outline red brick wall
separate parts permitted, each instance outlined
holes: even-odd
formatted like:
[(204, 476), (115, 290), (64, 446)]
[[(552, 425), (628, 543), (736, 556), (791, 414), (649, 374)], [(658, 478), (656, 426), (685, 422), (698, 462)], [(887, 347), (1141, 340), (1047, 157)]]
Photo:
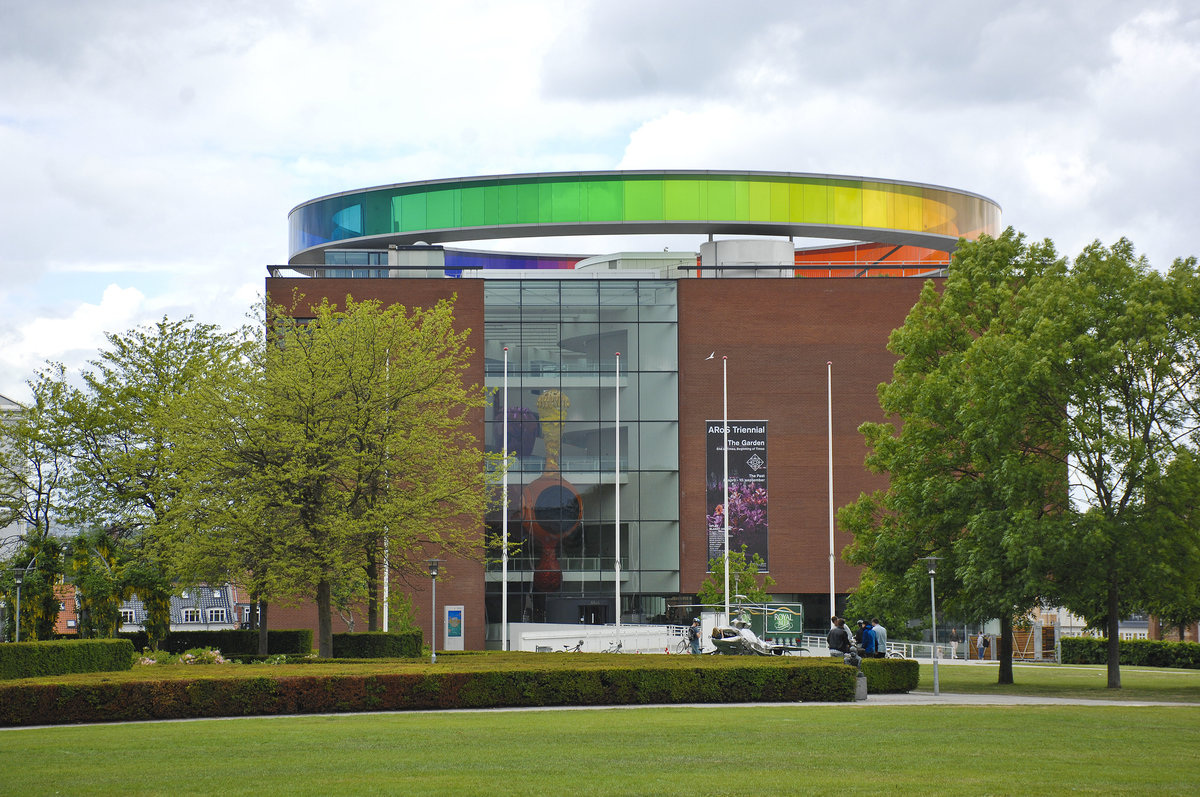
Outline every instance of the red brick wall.
[[(455, 306), (456, 327), (470, 329), (469, 344), (479, 353), (483, 347), (483, 281), (438, 279), (321, 279), (269, 278), (265, 282), (268, 300), (291, 306), (295, 290), (297, 313), (303, 302), (318, 303), (324, 298), (342, 305), (349, 294), (356, 300), (376, 299), (387, 304), (399, 303), (407, 307), (430, 306), (441, 299), (457, 295)], [(464, 644), (467, 649), (484, 649), (484, 571), (481, 561), (450, 559), (441, 564), (446, 577), (439, 577), (437, 596), (440, 617), (444, 605), (464, 605)], [(431, 621), (430, 581), (427, 575), (411, 577), (407, 585), (393, 574), (392, 596), (404, 591), (412, 596), (417, 623), (424, 631), (428, 644)], [(309, 601), (296, 607), (272, 606), (267, 619), (269, 628), (313, 628), (315, 638), (317, 625), (315, 604)], [(476, 357), (466, 376), (467, 383), (483, 384), (485, 375), (482, 355)], [(474, 434), (482, 442), (484, 431), (482, 411), (473, 418)], [(439, 552), (431, 550), (409, 557), (418, 562), (436, 556), (445, 559)], [(356, 615), (356, 631), (366, 631), (366, 611)], [(344, 623), (334, 615), (334, 631), (345, 631)], [(469, 524), (473, 530), (482, 530), (482, 518)], [(444, 647), (439, 623), (437, 649)]]
[[(829, 555), (827, 420), (827, 361), (833, 361), (833, 437), (835, 509), (855, 499), (862, 492), (885, 486), (885, 480), (864, 471), (865, 446), (856, 428), (866, 420), (882, 420), (875, 392), (879, 383), (890, 380), (895, 358), (885, 348), (890, 331), (902, 324), (924, 284), (922, 279), (688, 279), (679, 281), (681, 591), (696, 592), (706, 571), (705, 498), (705, 421), (722, 418), (722, 355), (728, 356), (729, 420), (768, 420), (769, 568), (777, 592), (828, 593)], [(835, 581), (838, 594), (857, 584), (859, 571), (841, 561), (840, 552), (851, 540), (849, 533), (835, 531)]]

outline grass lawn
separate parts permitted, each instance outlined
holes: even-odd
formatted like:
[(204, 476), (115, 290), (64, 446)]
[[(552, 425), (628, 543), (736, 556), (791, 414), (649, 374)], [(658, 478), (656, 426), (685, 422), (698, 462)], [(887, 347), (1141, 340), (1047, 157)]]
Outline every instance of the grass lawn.
[(637, 794), (641, 795), (922, 794), (1194, 793), (1200, 778), (1200, 707), (1049, 707), (849, 706), (728, 707), (437, 713), (261, 718), (34, 729), (0, 730), (0, 794), (402, 794)]
[[(1107, 675), (1105, 667), (1088, 665), (1014, 664), (1014, 684), (1003, 686), (997, 685), (998, 665), (945, 665), (939, 667), (939, 691), (950, 693), (1028, 695), (1046, 697), (1110, 700), (1186, 702), (1200, 703), (1200, 670), (1188, 670), (1125, 666), (1121, 668), (1122, 689), (1111, 690), (1106, 687)], [(933, 666), (922, 662), (918, 692), (933, 692)]]

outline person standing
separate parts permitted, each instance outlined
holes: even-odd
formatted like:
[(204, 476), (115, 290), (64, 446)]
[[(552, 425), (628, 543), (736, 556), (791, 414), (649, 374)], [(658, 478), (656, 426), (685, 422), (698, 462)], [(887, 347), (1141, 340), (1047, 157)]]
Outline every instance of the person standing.
[(957, 653), (957, 648), (959, 641), (956, 628), (952, 628), (950, 634), (951, 660), (956, 659)]
[(701, 632), (701, 627), (699, 618), (694, 618), (692, 625), (688, 628), (688, 636), (690, 643), (691, 653), (698, 656), (701, 652), (701, 644), (700, 640)]
[(862, 635), (862, 646), (864, 649), (864, 656), (867, 658), (874, 658), (877, 650), (876, 639), (872, 626), (869, 622), (859, 621), (863, 624)]
[(879, 622), (878, 618), (872, 618), (871, 622), (872, 630), (875, 636), (876, 658), (887, 658), (887, 630)]
[(984, 654), (986, 646), (986, 638), (982, 631), (977, 635), (977, 648), (978, 658), (980, 661), (984, 660)]

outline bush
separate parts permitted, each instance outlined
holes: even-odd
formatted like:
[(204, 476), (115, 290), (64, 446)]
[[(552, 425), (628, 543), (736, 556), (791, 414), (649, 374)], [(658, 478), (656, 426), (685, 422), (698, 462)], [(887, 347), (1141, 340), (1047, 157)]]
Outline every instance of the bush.
[(66, 640), (58, 641), (9, 643), (0, 645), (0, 679), (32, 677), (73, 673), (106, 672), (131, 669), (134, 650), (129, 640)]
[(422, 633), (418, 629), (394, 633), (376, 632), (354, 633), (336, 633), (332, 635), (332, 652), (334, 658), (392, 658), (415, 657), (421, 654)]
[[(1200, 669), (1200, 643), (1145, 640), (1119, 640), (1119, 661), (1121, 665), (1166, 667), (1192, 669)], [(1107, 663), (1107, 639), (1096, 637), (1063, 637), (1061, 641), (1061, 653), (1063, 664), (1097, 664), (1102, 665)]]
[(808, 660), (791, 662), (707, 662), (698, 666), (647, 666), (642, 662), (620, 666), (566, 666), (556, 669), (539, 667), (536, 661), (472, 672), (435, 669), (419, 673), (364, 675), (273, 675), (264, 667), (260, 676), (128, 681), (0, 687), (0, 726), (16, 725), (228, 716), (521, 706), (777, 702), (809, 701), (848, 702), (855, 700), (855, 670), (837, 661)]
[(868, 692), (877, 694), (909, 692), (916, 688), (919, 682), (919, 664), (916, 660), (884, 658), (886, 659), (864, 659), (861, 664), (861, 668), (867, 680)]
[[(195, 648), (208, 648), (220, 650), (226, 658), (258, 654), (258, 630), (227, 629), (204, 631), (173, 631), (168, 633), (160, 645), (160, 649), (169, 653), (179, 654)], [(268, 630), (268, 654), (291, 654), (306, 655), (313, 650), (313, 633), (311, 629)], [(137, 650), (145, 650), (149, 644), (148, 635), (143, 631), (119, 633), (119, 637), (129, 639)]]

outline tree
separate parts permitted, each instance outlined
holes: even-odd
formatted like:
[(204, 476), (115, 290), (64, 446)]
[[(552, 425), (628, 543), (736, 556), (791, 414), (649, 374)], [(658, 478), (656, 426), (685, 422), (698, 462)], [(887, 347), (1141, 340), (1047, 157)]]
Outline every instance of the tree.
[[(746, 601), (752, 603), (767, 603), (770, 599), (768, 588), (776, 583), (770, 575), (763, 575), (760, 583), (760, 569), (765, 563), (757, 553), (747, 560), (746, 554), (747, 546), (743, 545), (740, 550), (729, 550), (729, 578), (732, 604), (734, 596), (743, 596)], [(725, 556), (718, 556), (709, 560), (709, 572), (701, 586), (697, 596), (699, 603), (708, 606), (724, 606)]]
[(0, 549), (16, 548), (13, 555), (3, 566), (5, 572), (0, 581), (9, 604), (15, 606), (14, 570), (22, 570), (22, 639), (34, 640), (52, 633), (57, 619), (59, 600), (53, 588), (63, 571), (59, 542), (51, 534), (63, 511), (67, 481), (71, 472), (69, 445), (58, 415), (65, 396), (64, 368), (54, 363), (42, 371), (29, 383), (32, 395), (30, 404), (0, 421), (0, 528), (13, 527), (18, 530), (11, 539), (0, 539)]
[(172, 511), (190, 468), (178, 443), (180, 405), (199, 387), (211, 383), (241, 357), (246, 342), (240, 333), (225, 333), (213, 325), (196, 322), (190, 317), (174, 322), (165, 317), (154, 325), (106, 335), (108, 345), (82, 374), (82, 390), (59, 384), (62, 398), (57, 417), (68, 440), (72, 467), (65, 516), (77, 528), (102, 530), (114, 547), (111, 556), (122, 563), (123, 579), (120, 591), (134, 590), (143, 601), (149, 614), (147, 632), (154, 647), (169, 627), (169, 596), (175, 589)]
[(454, 330), (452, 301), (413, 311), (348, 299), (344, 310), (326, 302), (308, 309), (297, 299), (297, 309), (310, 318), (298, 321), (287, 308), (270, 307), (268, 332), (238, 380), (206, 390), (186, 413), (190, 449), (209, 452), (188, 500), (193, 552), (203, 549), (252, 574), (258, 595), (274, 597), (313, 595), (317, 603), (319, 655), (332, 655), (332, 607), (364, 600), (376, 590), (373, 566), (386, 550), (390, 568), (400, 576), (422, 574), (427, 550), (477, 558), (482, 555), (482, 519), (489, 495), (482, 451), (470, 430), (472, 414), (484, 406), (483, 389), (463, 383), (470, 355), (465, 332)]
[(865, 462), (869, 470), (889, 476), (889, 486), (841, 509), (838, 522), (855, 536), (845, 555), (850, 562), (868, 566), (863, 593), (855, 602), (891, 614), (918, 618), (928, 611), (927, 557), (940, 557), (937, 584), (941, 609), (952, 615), (978, 620), (999, 616), (1001, 624), (999, 683), (1012, 683), (1012, 619), (1033, 607), (1045, 594), (1045, 568), (1032, 541), (1047, 532), (1066, 499), (1060, 458), (1047, 448), (1046, 436), (1015, 405), (1000, 406), (1012, 397), (985, 389), (1005, 367), (1002, 341), (1017, 322), (1040, 278), (1064, 268), (1049, 242), (1030, 246), (1011, 228), (998, 237), (960, 243), (942, 288), (929, 281), (902, 327), (892, 333), (888, 349), (898, 356), (892, 381), (879, 387), (880, 406), (891, 421), (860, 426), (870, 451)]
[(1118, 622), (1131, 611), (1168, 605), (1177, 597), (1193, 593), (1200, 573), (1200, 527), (1193, 509), (1200, 482), (1194, 460), (1200, 447), (1200, 275), (1195, 258), (1177, 260), (1166, 273), (1155, 272), (1124, 238), (1109, 248), (1094, 242), (1075, 261), (1070, 273), (1045, 282), (1037, 303), (1011, 337), (1011, 360), (1021, 366), (1025, 411), (1039, 424), (1055, 426), (1055, 445), (1067, 455), (1065, 465), (1075, 502), (1056, 541), (1053, 581), (1066, 606), (1108, 632), (1108, 687), (1120, 687)]

